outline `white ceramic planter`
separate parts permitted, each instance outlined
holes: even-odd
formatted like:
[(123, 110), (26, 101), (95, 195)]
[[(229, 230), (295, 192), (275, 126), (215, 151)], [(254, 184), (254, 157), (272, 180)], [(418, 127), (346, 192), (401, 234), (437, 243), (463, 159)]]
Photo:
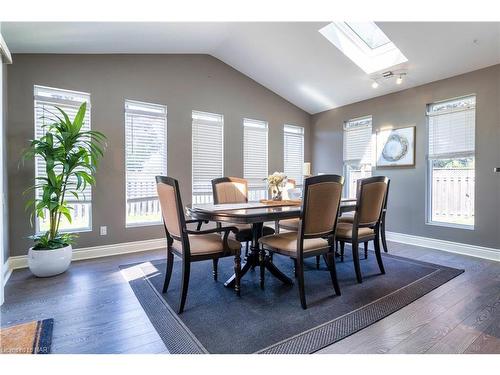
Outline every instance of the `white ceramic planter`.
[(72, 249), (71, 244), (67, 246), (59, 249), (47, 250), (33, 250), (33, 248), (29, 248), (28, 259), (28, 265), (31, 272), (38, 277), (50, 277), (64, 272), (69, 268), (72, 257)]

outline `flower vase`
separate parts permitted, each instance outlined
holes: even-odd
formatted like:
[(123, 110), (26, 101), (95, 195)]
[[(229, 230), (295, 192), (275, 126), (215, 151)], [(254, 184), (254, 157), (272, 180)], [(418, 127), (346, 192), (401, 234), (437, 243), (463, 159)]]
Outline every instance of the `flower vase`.
[(276, 186), (273, 190), (273, 194), (272, 199), (275, 201), (281, 201), (282, 199), (282, 191), (277, 187)]

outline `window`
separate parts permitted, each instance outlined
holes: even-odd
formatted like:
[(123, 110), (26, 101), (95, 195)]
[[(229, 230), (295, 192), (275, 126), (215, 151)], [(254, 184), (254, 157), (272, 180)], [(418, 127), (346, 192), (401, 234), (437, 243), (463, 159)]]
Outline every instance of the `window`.
[(267, 122), (249, 119), (243, 119), (244, 133), (244, 178), (248, 180), (249, 188), (249, 201), (255, 201), (267, 198), (267, 185), (264, 179), (268, 176), (268, 126)]
[[(87, 109), (82, 130), (86, 131), (91, 130), (91, 107), (90, 94), (86, 93), (46, 87), (34, 85), (35, 138), (40, 139), (45, 132), (45, 126), (52, 122), (48, 110), (54, 114), (58, 114), (57, 106), (67, 113), (70, 119), (73, 120), (80, 106), (83, 102), (87, 102)], [(88, 184), (78, 200), (72, 196), (67, 197), (67, 202), (72, 209), (70, 210), (72, 219), (71, 224), (64, 216), (61, 221), (60, 228), (61, 232), (76, 232), (80, 231), (91, 230), (91, 205), (92, 195), (91, 186)], [(38, 157), (35, 160), (35, 177), (46, 177), (46, 169), (44, 160)], [(46, 215), (46, 219), (36, 218), (35, 225), (37, 234), (49, 230), (49, 222)], [(36, 189), (36, 199), (41, 199), (41, 189)], [(58, 173), (58, 167), (56, 167), (56, 173)]]
[(364, 71), (368, 74), (374, 73), (408, 61), (402, 52), (397, 47), (372, 20), (367, 22), (332, 22), (318, 31)]
[(469, 96), (461, 98), (450, 100), (429, 105), (427, 114), (429, 135), (428, 162), (429, 180), (428, 189), (428, 223), (437, 224), (470, 228), (474, 228), (474, 200), (475, 178), (475, 112), (476, 96)]
[(132, 226), (154, 224), (161, 223), (161, 212), (157, 196), (155, 176), (167, 174), (167, 107), (163, 105), (147, 103), (129, 100), (125, 100), (125, 153), (126, 175), (126, 226)]
[(223, 116), (218, 114), (194, 111), (192, 113), (192, 204), (209, 203), (213, 201), (211, 180), (223, 176)]
[(287, 177), (296, 181), (297, 186), (301, 186), (303, 178), (304, 148), (304, 129), (303, 127), (288, 125), (284, 125), (284, 172)]
[(368, 116), (362, 118), (352, 119), (344, 123), (343, 152), (343, 156), (345, 183), (345, 195), (350, 198), (356, 198), (356, 186), (358, 180), (372, 175), (372, 166), (374, 158), (374, 145), (372, 133), (372, 117)]
[(387, 44), (391, 42), (389, 39), (377, 25), (372, 21), (365, 22), (344, 22), (370, 49), (375, 49)]

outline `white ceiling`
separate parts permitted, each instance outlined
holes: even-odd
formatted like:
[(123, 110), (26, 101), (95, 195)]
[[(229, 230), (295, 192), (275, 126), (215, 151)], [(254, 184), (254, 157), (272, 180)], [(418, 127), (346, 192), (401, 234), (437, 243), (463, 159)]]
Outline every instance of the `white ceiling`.
[(500, 63), (500, 23), (398, 22), (376, 22), (409, 60), (402, 68), (408, 70), (407, 80), (401, 85), (396, 85), (394, 80), (382, 81), (378, 89), (371, 88), (371, 78), (324, 38), (318, 30), (329, 22), (216, 23), (102, 23), (88, 22), (65, 23), (3, 22), (2, 33), (12, 53), (200, 53), (213, 55), (311, 114), (351, 103), (475, 70), (484, 67)]

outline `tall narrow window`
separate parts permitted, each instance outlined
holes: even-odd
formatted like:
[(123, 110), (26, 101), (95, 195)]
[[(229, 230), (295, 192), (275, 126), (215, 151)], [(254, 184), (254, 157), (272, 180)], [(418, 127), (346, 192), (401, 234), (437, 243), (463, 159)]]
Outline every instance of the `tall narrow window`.
[[(87, 109), (82, 127), (83, 131), (91, 130), (91, 107), (90, 94), (81, 92), (67, 90), (34, 85), (35, 138), (39, 139), (45, 134), (47, 130), (46, 126), (52, 123), (55, 116), (60, 114), (56, 107), (60, 108), (67, 113), (70, 119), (73, 120), (80, 106), (83, 102), (87, 102)], [(80, 196), (78, 201), (74, 196), (68, 196), (66, 199), (70, 207), (71, 223), (64, 217), (61, 218), (60, 230), (66, 232), (76, 232), (80, 231), (91, 230), (91, 207), (92, 195), (91, 186), (88, 184), (85, 190)], [(35, 158), (35, 177), (46, 177), (46, 165), (44, 160), (39, 157)], [(39, 233), (47, 231), (49, 227), (47, 215), (45, 219), (36, 218), (36, 232)], [(42, 189), (36, 189), (36, 199), (41, 199)], [(55, 173), (60, 173), (61, 166), (56, 166)]]
[(345, 183), (345, 195), (350, 198), (356, 198), (356, 186), (358, 180), (372, 175), (372, 167), (374, 156), (374, 143), (372, 140), (372, 117), (368, 116), (362, 118), (352, 119), (344, 123), (343, 152), (343, 156)]
[(213, 201), (212, 196), (212, 189), (211, 182), (213, 178), (223, 177), (223, 148), (224, 144), (223, 139), (223, 115), (196, 111), (192, 111), (192, 203), (209, 203)]
[(267, 189), (265, 179), (268, 174), (268, 126), (267, 122), (249, 119), (243, 119), (244, 133), (244, 178), (248, 180), (249, 188), (249, 200), (254, 201), (267, 198)]
[(126, 100), (125, 105), (125, 147), (126, 179), (126, 226), (148, 225), (161, 223), (161, 214), (156, 189), (155, 175), (167, 175), (167, 107), (163, 105)]
[(469, 96), (461, 98), (450, 100), (429, 105), (427, 114), (429, 135), (428, 156), (429, 183), (428, 188), (428, 222), (436, 224), (473, 228), (474, 224), (475, 158), (475, 114), (476, 96)]
[(303, 180), (304, 146), (304, 129), (303, 127), (288, 125), (284, 125), (284, 174), (290, 179), (294, 179), (297, 185), (301, 187)]

